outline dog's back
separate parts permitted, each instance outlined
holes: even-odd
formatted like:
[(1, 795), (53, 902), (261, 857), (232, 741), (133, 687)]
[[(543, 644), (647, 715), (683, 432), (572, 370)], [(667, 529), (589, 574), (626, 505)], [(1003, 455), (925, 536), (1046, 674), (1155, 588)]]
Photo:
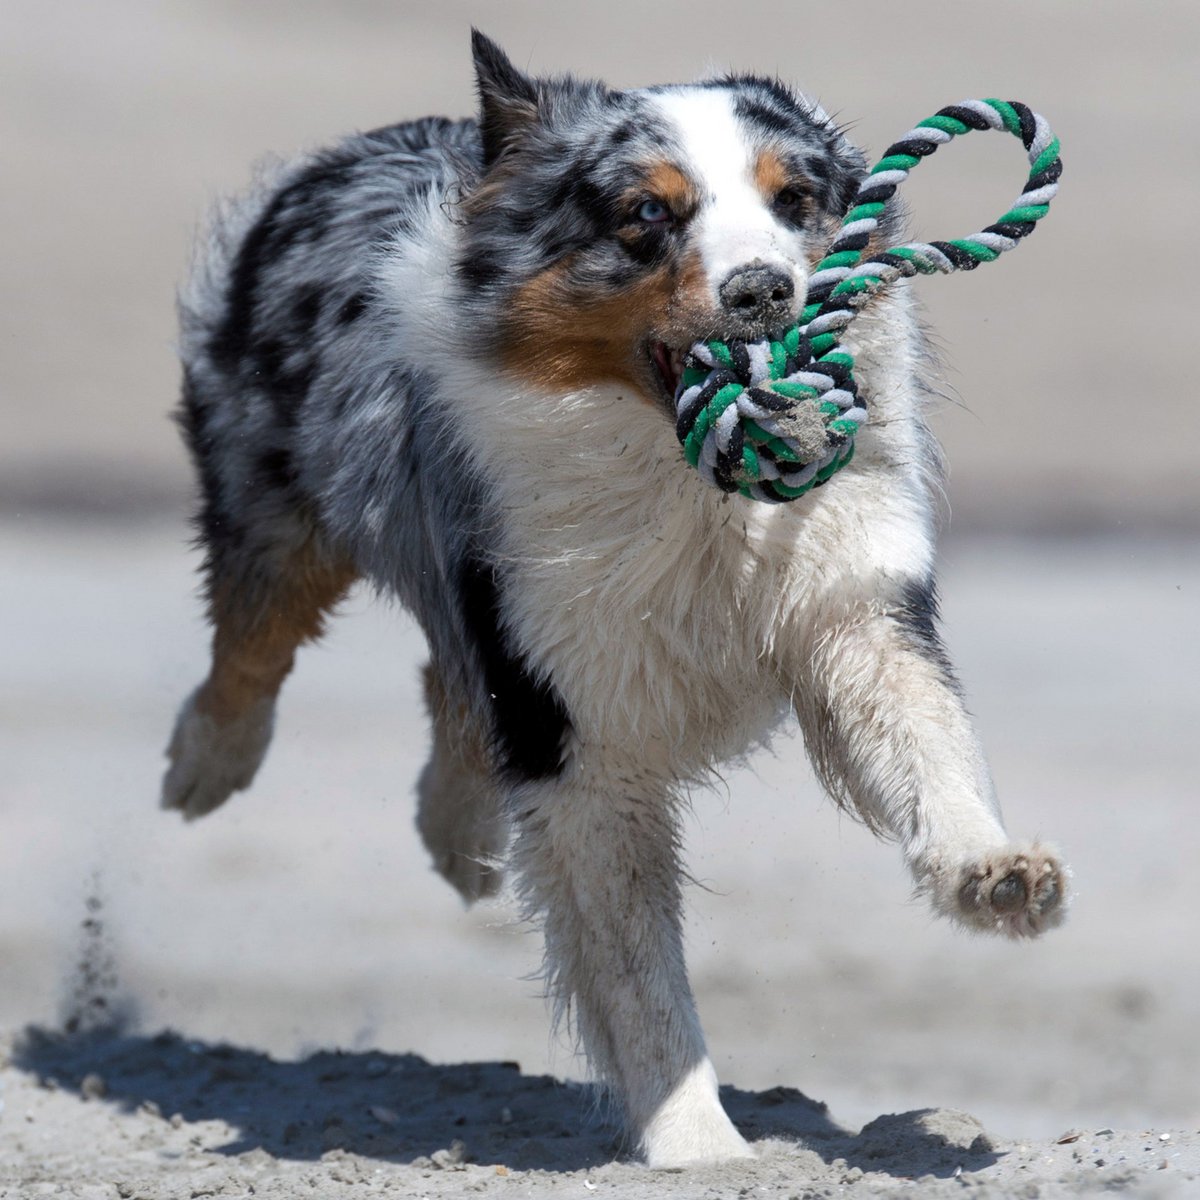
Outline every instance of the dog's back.
[(214, 554), (256, 541), (254, 527), (262, 518), (287, 521), (312, 503), (302, 484), (306, 432), (337, 415), (327, 411), (362, 345), (355, 328), (368, 325), (377, 287), (377, 267), (394, 234), (421, 211), (428, 193), (447, 194), (465, 169), (478, 170), (479, 140), (476, 122), (431, 118), (353, 135), (331, 149), (270, 170), (256, 191), (218, 213), (198, 251), (195, 269), (180, 302), (185, 383), (181, 419), (200, 469), (204, 496), (202, 529)]

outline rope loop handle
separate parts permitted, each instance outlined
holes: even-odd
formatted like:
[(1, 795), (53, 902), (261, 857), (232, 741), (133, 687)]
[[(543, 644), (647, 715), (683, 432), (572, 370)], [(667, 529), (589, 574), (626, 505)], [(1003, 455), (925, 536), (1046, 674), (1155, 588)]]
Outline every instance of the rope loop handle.
[[(1048, 212), (1062, 169), (1058, 140), (1044, 118), (1019, 101), (967, 100), (941, 109), (892, 145), (863, 181), (833, 243), (809, 279), (807, 300), (798, 323), (775, 340), (696, 343), (690, 350), (676, 395), (677, 433), (688, 461), (714, 486), (773, 504), (793, 500), (828, 480), (852, 459), (855, 435), (868, 413), (853, 376), (854, 359), (839, 342), (843, 333), (870, 298), (900, 278), (973, 269), (1016, 247)], [(913, 168), (943, 145), (969, 130), (1003, 130), (1021, 139), (1031, 168), (1022, 192), (1011, 208), (977, 234), (947, 241), (913, 242), (866, 254), (882, 215)]]

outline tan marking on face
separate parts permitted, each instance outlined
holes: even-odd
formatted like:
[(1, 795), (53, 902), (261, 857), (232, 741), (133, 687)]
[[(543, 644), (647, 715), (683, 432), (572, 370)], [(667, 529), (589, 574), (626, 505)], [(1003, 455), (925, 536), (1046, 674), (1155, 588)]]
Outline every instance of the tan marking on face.
[(669, 262), (625, 288), (598, 293), (594, 285), (576, 285), (571, 278), (571, 258), (545, 270), (518, 291), (510, 305), (503, 344), (503, 363), (511, 373), (550, 390), (567, 390), (615, 381), (628, 385), (653, 404), (659, 402), (654, 374), (645, 354), (648, 341), (661, 341), (682, 348), (714, 327), (718, 317), (713, 308), (699, 256), (690, 255), (675, 265)]
[(754, 184), (768, 206), (774, 201), (779, 192), (789, 187), (803, 194), (804, 189), (796, 180), (778, 153), (774, 149), (767, 148), (759, 151), (753, 169)]
[(693, 180), (678, 166), (667, 161), (659, 161), (650, 165), (644, 175), (645, 193), (667, 205), (676, 218), (686, 219), (694, 213), (700, 202), (700, 192)]

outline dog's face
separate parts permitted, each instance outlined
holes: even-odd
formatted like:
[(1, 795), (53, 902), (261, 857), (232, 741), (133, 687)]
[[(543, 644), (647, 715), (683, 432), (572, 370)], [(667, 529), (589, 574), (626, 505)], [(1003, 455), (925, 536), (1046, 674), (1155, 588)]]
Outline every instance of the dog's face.
[(481, 100), (482, 176), (461, 207), (465, 226), (459, 271), (482, 329), (495, 337), (489, 347), (512, 372), (557, 391), (616, 379), (656, 403), (673, 395), (686, 348), (701, 338), (760, 337), (792, 324), (804, 301), (808, 272), (857, 187), (864, 161), (826, 117), (776, 82), (734, 76), (697, 85), (619, 92), (576, 79), (532, 80), (518, 72), (495, 45), (476, 33), (475, 54)]

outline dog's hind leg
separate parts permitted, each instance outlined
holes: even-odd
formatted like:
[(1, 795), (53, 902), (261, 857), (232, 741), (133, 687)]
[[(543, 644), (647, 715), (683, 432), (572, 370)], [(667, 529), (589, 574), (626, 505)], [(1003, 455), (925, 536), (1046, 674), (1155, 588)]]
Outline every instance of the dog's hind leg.
[(495, 894), (504, 881), (499, 861), (508, 841), (508, 825), (501, 789), (497, 786), (483, 738), (471, 717), (467, 703), (454, 701), (440, 673), (432, 663), (425, 667), (423, 677), (425, 699), (431, 719), (433, 738), (432, 753), (418, 781), (417, 827), (438, 871), (456, 889), (467, 903)]
[(679, 836), (676, 804), (664, 787), (636, 778), (636, 766), (602, 779), (588, 780), (586, 767), (575, 763), (569, 779), (528, 784), (513, 795), (517, 831), (512, 858), (530, 914), (540, 920), (544, 929), (547, 977), (560, 1015), (570, 1015), (594, 1070), (613, 1085), (623, 1104), (627, 1126), (650, 1166), (662, 1167), (751, 1156), (751, 1151), (722, 1108), (686, 972), (681, 931)]
[(167, 753), (171, 763), (163, 781), (162, 807), (179, 811), (190, 820), (217, 808), (233, 791), (248, 788), (264, 756), (272, 734), (276, 697), (302, 643), (320, 636), (324, 617), (344, 595), (357, 574), (347, 563), (329, 558), (311, 538), (285, 551), (275, 547), (260, 553), (229, 551), (213, 554), (208, 564), (210, 617), (214, 626), (211, 671), (203, 684), (189, 697), (179, 714)]

